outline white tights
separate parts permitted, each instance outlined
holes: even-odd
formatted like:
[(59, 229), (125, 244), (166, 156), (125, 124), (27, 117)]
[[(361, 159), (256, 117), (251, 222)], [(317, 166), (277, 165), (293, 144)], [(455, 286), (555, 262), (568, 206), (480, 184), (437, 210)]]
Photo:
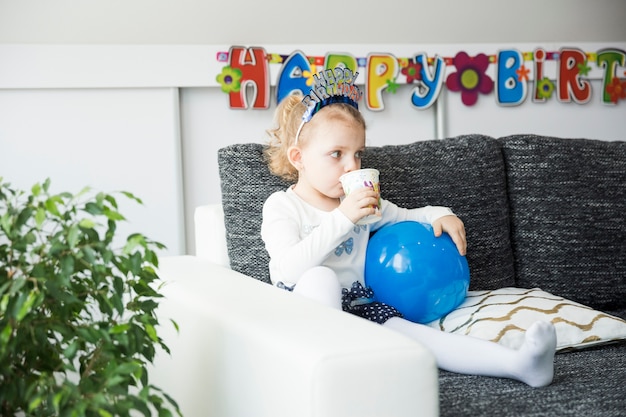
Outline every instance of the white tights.
[[(556, 343), (556, 335), (554, 327), (551, 323), (540, 321), (534, 323), (526, 332), (523, 345), (517, 351), (489, 341), (467, 336), (448, 333), (394, 316), (382, 325), (393, 329), (419, 342), (434, 354), (438, 367), (452, 372), (515, 379), (534, 387), (541, 387), (551, 383), (553, 376), (553, 365)], [(305, 273), (294, 288), (294, 292), (341, 311), (341, 288), (334, 271), (326, 267), (315, 267)]]

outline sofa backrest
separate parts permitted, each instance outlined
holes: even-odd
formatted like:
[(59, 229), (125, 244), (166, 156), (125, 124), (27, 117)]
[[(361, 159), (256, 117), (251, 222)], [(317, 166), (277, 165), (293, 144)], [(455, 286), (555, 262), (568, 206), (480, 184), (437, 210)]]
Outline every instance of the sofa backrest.
[(218, 150), (218, 162), (221, 186), (227, 246), (231, 269), (265, 282), (270, 283), (268, 264), (270, 259), (260, 235), (262, 216), (262, 208), (265, 201), (273, 192), (286, 189), (290, 184), (270, 172), (263, 154), (264, 145), (253, 143), (232, 145)]
[[(467, 230), (468, 248), (467, 258), (470, 268), (470, 289), (491, 289), (514, 285), (514, 264), (510, 236), (504, 162), (499, 142), (491, 137), (480, 135), (467, 135), (449, 139), (422, 141), (410, 144), (367, 148), (362, 166), (381, 170), (381, 197), (407, 208), (428, 205), (444, 205), (449, 207), (464, 221)], [(227, 243), (232, 269), (269, 283), (268, 262), (269, 258), (260, 236), (261, 214), (264, 201), (272, 192), (289, 187), (288, 183), (271, 174), (263, 158), (263, 145), (250, 143), (229, 146), (218, 150), (218, 156)]]
[(558, 138), (530, 135), (516, 135), (500, 139), (507, 169), (508, 191), (512, 223), (512, 241), (517, 279), (516, 286), (526, 288), (537, 287), (601, 310), (611, 312), (626, 312), (626, 142), (613, 142), (583, 139)]

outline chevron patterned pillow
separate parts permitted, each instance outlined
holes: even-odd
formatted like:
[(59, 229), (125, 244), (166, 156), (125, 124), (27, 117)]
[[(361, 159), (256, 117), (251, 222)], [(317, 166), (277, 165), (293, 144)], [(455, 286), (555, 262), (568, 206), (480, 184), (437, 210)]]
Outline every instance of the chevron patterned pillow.
[(469, 291), (466, 300), (456, 309), (447, 315), (427, 325), (447, 332), (467, 335), (495, 342), (513, 348), (518, 348), (522, 343), (525, 331), (534, 321), (541, 320), (552, 322), (555, 326), (557, 334), (557, 351), (579, 349), (595, 345), (626, 340), (626, 321), (618, 317), (604, 313), (573, 301), (554, 295), (537, 288), (529, 289), (508, 287), (490, 291)]

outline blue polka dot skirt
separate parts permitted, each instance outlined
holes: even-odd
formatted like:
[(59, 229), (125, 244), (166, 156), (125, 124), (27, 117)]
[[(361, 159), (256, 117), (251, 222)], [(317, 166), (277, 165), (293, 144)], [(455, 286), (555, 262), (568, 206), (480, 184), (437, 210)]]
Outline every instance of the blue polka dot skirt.
[[(342, 307), (343, 311), (350, 313), (377, 323), (382, 324), (392, 317), (402, 317), (402, 315), (398, 310), (391, 306), (381, 302), (373, 301), (374, 293), (372, 289), (368, 287), (364, 287), (360, 282), (356, 281), (352, 285), (350, 289), (346, 288), (342, 289)], [(287, 286), (283, 282), (279, 282), (275, 285), (282, 290), (293, 291), (295, 285)]]
[(377, 323), (382, 324), (392, 317), (402, 317), (402, 315), (398, 310), (391, 306), (381, 302), (373, 301), (374, 293), (372, 289), (368, 287), (364, 287), (360, 282), (355, 281), (352, 285), (350, 289), (344, 288), (342, 291), (342, 306), (343, 310), (350, 313)]

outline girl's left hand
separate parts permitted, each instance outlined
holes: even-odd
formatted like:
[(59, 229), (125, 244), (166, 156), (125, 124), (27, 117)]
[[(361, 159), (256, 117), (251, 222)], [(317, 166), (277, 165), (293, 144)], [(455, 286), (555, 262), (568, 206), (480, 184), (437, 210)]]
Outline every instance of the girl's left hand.
[(444, 231), (449, 234), (456, 246), (460, 254), (465, 257), (467, 246), (465, 230), (463, 222), (456, 215), (446, 215), (434, 221), (432, 225), (435, 236), (437, 237), (441, 236)]

